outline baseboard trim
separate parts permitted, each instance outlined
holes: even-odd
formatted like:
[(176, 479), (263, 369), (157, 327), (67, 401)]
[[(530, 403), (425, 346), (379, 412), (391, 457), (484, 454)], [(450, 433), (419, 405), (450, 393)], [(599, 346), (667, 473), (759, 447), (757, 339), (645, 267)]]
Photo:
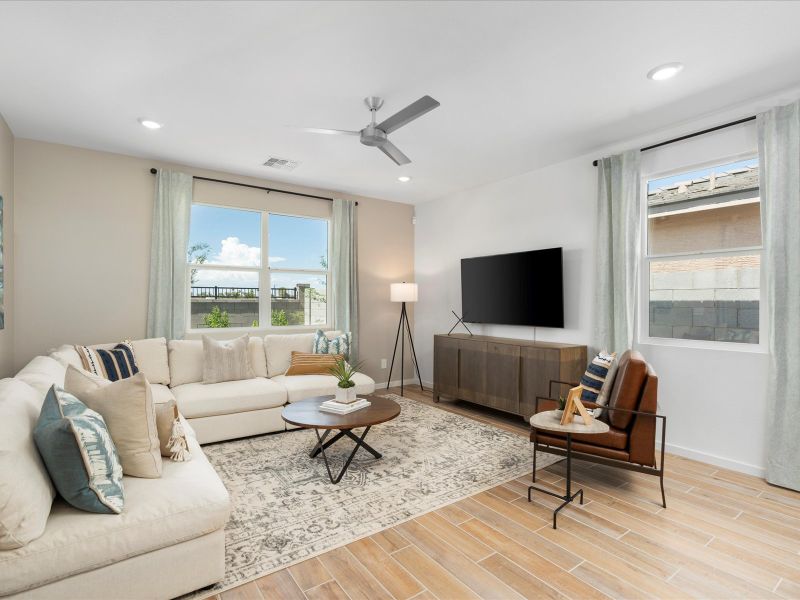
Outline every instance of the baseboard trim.
[(763, 478), (765, 477), (765, 468), (755, 465), (722, 457), (673, 444), (666, 443), (666, 451), (670, 453), (723, 468)]
[[(407, 379), (403, 380), (403, 386), (415, 386), (417, 389), (419, 386), (419, 380), (415, 378), (413, 379)], [(387, 387), (387, 381), (381, 382), (375, 382), (376, 392)], [(399, 379), (388, 382), (388, 387), (399, 387), (401, 384), (401, 380)], [(432, 384), (430, 387), (427, 382), (423, 382), (423, 387), (427, 390), (432, 390)]]

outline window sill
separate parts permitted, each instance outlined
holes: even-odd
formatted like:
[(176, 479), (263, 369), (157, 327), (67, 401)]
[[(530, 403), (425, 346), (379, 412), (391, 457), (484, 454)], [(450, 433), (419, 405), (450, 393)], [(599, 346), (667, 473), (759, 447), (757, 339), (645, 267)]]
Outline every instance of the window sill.
[(640, 346), (648, 346), (667, 347), (679, 349), (704, 350), (758, 354), (764, 355), (769, 354), (769, 350), (766, 344), (762, 343), (756, 344), (752, 344), (728, 342), (716, 342), (700, 340), (693, 340), (645, 337), (639, 339), (636, 343)]
[(242, 335), (246, 333), (263, 335), (280, 334), (314, 333), (318, 329), (325, 331), (333, 330), (333, 327), (327, 324), (320, 325), (300, 326), (280, 326), (258, 327), (235, 327), (189, 329), (185, 332), (187, 337), (192, 336), (196, 337), (221, 332), (227, 332)]

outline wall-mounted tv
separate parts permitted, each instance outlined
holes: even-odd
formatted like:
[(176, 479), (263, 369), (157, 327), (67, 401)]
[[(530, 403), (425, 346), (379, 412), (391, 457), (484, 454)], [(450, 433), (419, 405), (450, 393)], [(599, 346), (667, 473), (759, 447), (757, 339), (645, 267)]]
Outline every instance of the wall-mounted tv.
[(502, 324), (564, 328), (563, 299), (562, 247), (539, 250), (461, 259), (462, 312), (464, 321), (473, 323)]

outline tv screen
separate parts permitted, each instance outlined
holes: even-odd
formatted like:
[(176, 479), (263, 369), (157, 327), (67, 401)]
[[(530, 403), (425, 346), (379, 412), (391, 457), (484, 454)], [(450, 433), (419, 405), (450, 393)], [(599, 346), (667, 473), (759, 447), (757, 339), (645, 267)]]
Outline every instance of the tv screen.
[(501, 324), (563, 328), (562, 248), (549, 249), (462, 259), (461, 267), (462, 308), (464, 321), (474, 323)]

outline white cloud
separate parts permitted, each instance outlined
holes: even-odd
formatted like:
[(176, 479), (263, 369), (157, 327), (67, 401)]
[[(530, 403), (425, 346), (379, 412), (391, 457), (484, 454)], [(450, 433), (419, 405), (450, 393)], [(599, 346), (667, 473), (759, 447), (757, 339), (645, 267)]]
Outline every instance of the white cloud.
[(285, 257), (277, 256), (269, 256), (269, 264), (271, 264), (283, 262), (287, 260)]
[(250, 246), (241, 242), (238, 237), (229, 237), (221, 240), (221, 250), (213, 260), (213, 264), (244, 266), (259, 266), (260, 262), (261, 251), (260, 247)]

